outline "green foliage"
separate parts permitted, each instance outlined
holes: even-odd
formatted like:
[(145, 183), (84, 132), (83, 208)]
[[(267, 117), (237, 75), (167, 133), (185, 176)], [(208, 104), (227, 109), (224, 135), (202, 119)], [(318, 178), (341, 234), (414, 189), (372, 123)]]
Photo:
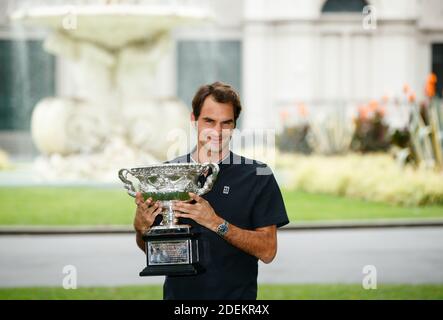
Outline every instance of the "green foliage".
[(305, 154), (308, 154), (312, 152), (312, 150), (308, 143), (307, 139), (307, 135), (310, 127), (306, 124), (297, 125), (284, 128), (281, 134), (276, 137), (276, 144), (280, 151), (285, 152), (293, 152)]
[(355, 151), (364, 152), (387, 151), (390, 145), (390, 138), (388, 134), (389, 127), (384, 120), (384, 115), (381, 111), (377, 110), (370, 116), (363, 116), (361, 112), (355, 122), (355, 129), (351, 143), (351, 149)]
[(408, 126), (408, 130), (410, 134), (410, 140), (406, 147), (409, 152), (409, 156), (408, 160), (418, 166), (422, 166), (440, 169), (443, 169), (443, 105), (439, 98), (431, 98), (429, 101), (418, 104), (414, 102), (410, 104), (411, 112), (411, 118)]
[(375, 202), (382, 202), (394, 205), (410, 206), (443, 205), (443, 173), (422, 167), (418, 168), (404, 167), (395, 162), (390, 155), (383, 153), (377, 154), (350, 154), (342, 156), (331, 156), (313, 155), (309, 156), (295, 155), (279, 155), (277, 165), (284, 174), (286, 188), (311, 193), (329, 194), (339, 196), (343, 196)]
[(354, 123), (348, 120), (345, 111), (345, 106), (334, 105), (335, 108), (327, 111), (325, 110), (320, 110), (321, 113), (310, 118), (309, 125), (308, 140), (309, 144), (316, 154), (331, 155), (343, 154), (349, 151), (350, 145), (354, 130)]
[(409, 131), (406, 127), (402, 129), (396, 129), (391, 136), (391, 143), (401, 148), (408, 148), (410, 144), (410, 136), (411, 136)]

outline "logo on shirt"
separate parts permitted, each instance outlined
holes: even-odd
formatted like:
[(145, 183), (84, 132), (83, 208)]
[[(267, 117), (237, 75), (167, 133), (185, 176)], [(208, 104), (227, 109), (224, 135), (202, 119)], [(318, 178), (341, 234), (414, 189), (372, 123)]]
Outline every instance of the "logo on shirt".
[(230, 190), (229, 186), (224, 186), (223, 190), (223, 194), (228, 194), (229, 192), (229, 188)]

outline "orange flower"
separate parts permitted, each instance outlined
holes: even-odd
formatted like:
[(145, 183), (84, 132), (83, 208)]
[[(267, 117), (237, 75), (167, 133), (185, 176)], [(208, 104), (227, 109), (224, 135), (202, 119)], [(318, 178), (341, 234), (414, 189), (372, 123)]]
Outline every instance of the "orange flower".
[(414, 103), (416, 101), (416, 97), (415, 93), (411, 92), (408, 97), (408, 101), (411, 103)]
[(283, 122), (289, 117), (289, 112), (287, 110), (283, 110), (280, 112), (280, 116)]
[(428, 82), (426, 85), (425, 90), (425, 94), (430, 98), (434, 97), (436, 92), (435, 85), (434, 83)]
[(359, 106), (358, 110), (359, 116), (362, 120), (366, 120), (368, 117), (368, 111), (369, 111), (367, 107), (365, 106)]
[(410, 88), (408, 84), (406, 82), (403, 87), (403, 92), (406, 94), (410, 92)]
[(377, 101), (375, 100), (371, 100), (369, 103), (368, 107), (369, 111), (373, 112), (376, 111), (379, 105)]
[(377, 109), (377, 113), (378, 113), (383, 117), (385, 116), (386, 112), (386, 108), (385, 106), (381, 106)]
[(308, 111), (305, 104), (303, 103), (299, 103), (297, 109), (298, 107), (298, 112), (300, 116), (305, 117), (308, 115)]
[(437, 77), (435, 73), (432, 73), (428, 75), (428, 77), (427, 81), (430, 83), (435, 84), (437, 81)]
[(434, 97), (436, 93), (436, 88), (437, 76), (433, 73), (432, 73), (428, 75), (426, 84), (425, 89), (425, 94), (430, 98)]

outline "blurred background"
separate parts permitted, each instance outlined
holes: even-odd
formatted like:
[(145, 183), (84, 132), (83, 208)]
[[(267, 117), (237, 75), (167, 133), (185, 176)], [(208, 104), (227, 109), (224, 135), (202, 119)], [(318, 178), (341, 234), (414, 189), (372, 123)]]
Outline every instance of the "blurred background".
[[(282, 189), (291, 224), (280, 233), (280, 253), (272, 265), (260, 265), (259, 298), (304, 299), (372, 299), (443, 298), (443, 36), (443, 2), (435, 0), (95, 0), (0, 1), (0, 256), (0, 298), (161, 298), (160, 278), (137, 278), (144, 263), (143, 253), (137, 251), (131, 230), (135, 205), (124, 191), (116, 173), (118, 169), (163, 161), (188, 151), (193, 141), (189, 118), (192, 97), (199, 86), (219, 80), (237, 87), (242, 99), (243, 109), (238, 125), (239, 132), (267, 132), (266, 146), (242, 145), (238, 152), (270, 164)], [(78, 271), (79, 290), (66, 290), (62, 287), (65, 265), (74, 265)], [(375, 274), (378, 281), (378, 288), (365, 288), (364, 281)], [(113, 268), (102, 269), (118, 259)]]

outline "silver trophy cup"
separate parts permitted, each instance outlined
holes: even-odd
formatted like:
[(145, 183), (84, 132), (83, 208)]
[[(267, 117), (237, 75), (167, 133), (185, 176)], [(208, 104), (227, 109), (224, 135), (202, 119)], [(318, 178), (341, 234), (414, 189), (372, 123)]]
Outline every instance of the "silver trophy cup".
[[(202, 195), (210, 191), (214, 184), (219, 171), (218, 165), (213, 163), (171, 163), (127, 169), (121, 169), (118, 174), (129, 195), (135, 198), (136, 192), (140, 192), (146, 201), (150, 196), (153, 201), (160, 201), (162, 205), (162, 220), (159, 226), (151, 227), (144, 237), (147, 260), (147, 266), (140, 274), (141, 276), (154, 275), (190, 275), (200, 273), (203, 269), (199, 262), (200, 259), (198, 241), (199, 234), (191, 231), (190, 226), (179, 224), (172, 208), (173, 201), (183, 201), (190, 200), (189, 192)], [(200, 185), (199, 178), (206, 175), (204, 186)], [(208, 174), (209, 169), (212, 169), (212, 173)]]

